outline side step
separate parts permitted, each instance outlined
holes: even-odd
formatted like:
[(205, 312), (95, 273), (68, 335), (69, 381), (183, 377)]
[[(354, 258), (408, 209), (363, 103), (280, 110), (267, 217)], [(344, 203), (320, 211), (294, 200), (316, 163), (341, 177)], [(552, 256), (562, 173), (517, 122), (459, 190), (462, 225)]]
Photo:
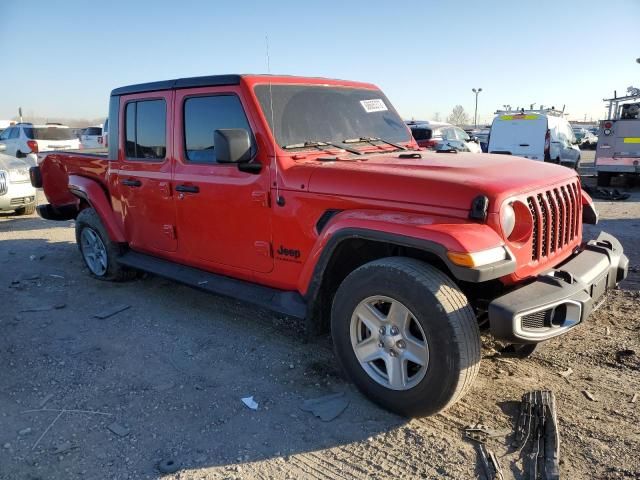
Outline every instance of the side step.
[(118, 258), (118, 262), (123, 265), (177, 281), (202, 290), (248, 302), (282, 314), (302, 319), (306, 317), (306, 304), (303, 298), (298, 292), (279, 290), (240, 280), (216, 274), (164, 260), (156, 257), (136, 252), (129, 251)]

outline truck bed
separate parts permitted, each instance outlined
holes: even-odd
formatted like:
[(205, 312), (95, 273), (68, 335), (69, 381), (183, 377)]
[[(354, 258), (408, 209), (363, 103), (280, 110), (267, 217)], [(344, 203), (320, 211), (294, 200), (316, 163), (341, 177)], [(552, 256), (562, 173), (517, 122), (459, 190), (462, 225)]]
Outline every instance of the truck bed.
[(41, 168), (46, 162), (47, 166), (43, 171), (46, 178), (43, 177), (44, 191), (48, 201), (55, 207), (77, 202), (77, 198), (69, 192), (69, 177), (73, 175), (90, 178), (96, 180), (106, 188), (108, 184), (108, 168), (109, 164), (108, 151), (104, 149), (80, 149), (78, 150), (67, 150), (48, 152), (44, 152), (40, 155), (44, 157), (41, 163)]

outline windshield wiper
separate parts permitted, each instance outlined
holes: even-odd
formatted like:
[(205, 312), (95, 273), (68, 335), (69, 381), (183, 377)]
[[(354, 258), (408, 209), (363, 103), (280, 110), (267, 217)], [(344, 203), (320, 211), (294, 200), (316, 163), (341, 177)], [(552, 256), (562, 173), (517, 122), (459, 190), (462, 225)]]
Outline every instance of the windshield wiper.
[(322, 147), (329, 147), (329, 146), (343, 150), (356, 155), (362, 155), (363, 153), (358, 150), (347, 147), (343, 145), (338, 144), (324, 141), (307, 141), (295, 144), (291, 144), (282, 146), (283, 149), (294, 149), (301, 148), (314, 147), (326, 151), (327, 149)]
[(374, 142), (381, 142), (394, 147), (400, 150), (407, 150), (407, 147), (382, 139), (378, 137), (359, 137), (357, 138), (347, 139), (342, 142), (346, 144), (351, 143), (367, 143), (374, 144)]

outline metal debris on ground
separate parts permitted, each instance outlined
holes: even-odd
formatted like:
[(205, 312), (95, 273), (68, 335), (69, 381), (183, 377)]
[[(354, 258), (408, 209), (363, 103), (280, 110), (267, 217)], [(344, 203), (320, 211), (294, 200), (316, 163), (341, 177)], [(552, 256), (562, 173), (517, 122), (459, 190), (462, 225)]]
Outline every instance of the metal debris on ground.
[(247, 397), (241, 398), (241, 400), (249, 409), (253, 410), (257, 410), (258, 408), (258, 403), (254, 400), (253, 396), (251, 396)]
[(465, 428), (464, 433), (465, 438), (469, 439), (475, 442), (476, 450), (481, 461), (484, 473), (488, 480), (503, 480), (504, 476), (496, 455), (492, 450), (487, 447), (485, 442), (491, 437), (504, 435), (504, 432), (497, 432), (483, 424), (477, 423), (469, 426)]
[(524, 394), (521, 401), (520, 411), (516, 428), (515, 447), (526, 455), (524, 464), (526, 478), (533, 480), (559, 480), (559, 458), (560, 442), (554, 392), (543, 390), (535, 390)]
[(573, 371), (569, 366), (565, 371), (559, 372), (559, 375), (565, 378), (569, 377), (573, 372)]
[(132, 307), (129, 305), (120, 305), (110, 308), (109, 308), (99, 313), (93, 315), (94, 318), (101, 319), (106, 319), (130, 308)]
[(604, 188), (598, 187), (593, 187), (583, 184), (582, 189), (588, 193), (592, 198), (611, 201), (620, 201), (628, 199), (631, 195), (628, 193), (623, 193), (616, 189), (609, 190)]
[(309, 412), (326, 422), (331, 421), (338, 417), (349, 405), (349, 401), (343, 392), (340, 392), (313, 399), (309, 399), (304, 401), (300, 408), (305, 412)]
[(172, 459), (167, 459), (158, 463), (157, 467), (160, 472), (169, 474), (172, 473), (176, 473), (180, 467), (179, 463)]
[(20, 310), (20, 313), (27, 313), (42, 312), (54, 310), (58, 310), (62, 309), (66, 307), (66, 304), (59, 304), (47, 306), (36, 307)]
[(582, 392), (587, 399), (591, 401), (597, 401), (597, 399), (592, 393), (587, 390), (582, 390)]
[(631, 399), (630, 398), (630, 403), (636, 403), (636, 402), (638, 398), (638, 393), (634, 393)]
[(121, 437), (125, 437), (126, 436), (130, 433), (129, 429), (121, 425), (116, 422), (111, 423), (113, 424), (108, 425), (108, 429), (113, 433)]

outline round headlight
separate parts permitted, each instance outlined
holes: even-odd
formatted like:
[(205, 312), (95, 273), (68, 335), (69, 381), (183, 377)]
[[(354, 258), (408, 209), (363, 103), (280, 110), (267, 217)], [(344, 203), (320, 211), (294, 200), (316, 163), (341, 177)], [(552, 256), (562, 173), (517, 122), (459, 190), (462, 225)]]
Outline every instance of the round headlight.
[(505, 204), (502, 208), (500, 214), (500, 221), (501, 225), (504, 235), (508, 238), (514, 230), (516, 221), (516, 217), (515, 212), (511, 204)]

